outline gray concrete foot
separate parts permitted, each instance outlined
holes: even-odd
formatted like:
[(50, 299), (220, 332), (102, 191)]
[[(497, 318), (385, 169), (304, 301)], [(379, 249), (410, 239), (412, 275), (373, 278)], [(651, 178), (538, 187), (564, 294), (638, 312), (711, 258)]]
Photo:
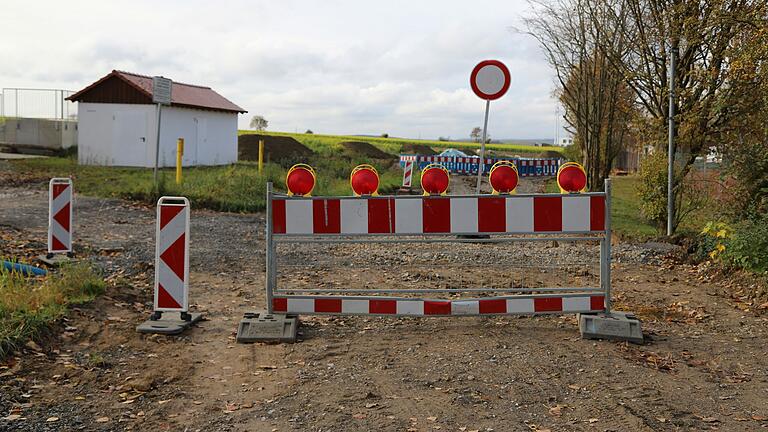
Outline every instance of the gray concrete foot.
[(621, 340), (639, 344), (643, 343), (643, 337), (640, 321), (631, 313), (614, 311), (609, 314), (579, 314), (579, 327), (582, 338), (589, 339), (604, 339)]
[(37, 257), (37, 260), (52, 268), (61, 266), (65, 264), (75, 262), (74, 258), (66, 254), (61, 253), (57, 253), (49, 257), (46, 255), (41, 255)]
[(174, 335), (179, 334), (201, 320), (203, 315), (200, 313), (189, 313), (190, 317), (189, 321), (181, 318), (180, 314), (172, 312), (164, 312), (160, 318), (155, 320), (151, 319), (148, 320), (136, 327), (137, 332), (170, 335)]
[(284, 314), (270, 314), (265, 311), (246, 312), (239, 324), (236, 340), (239, 343), (268, 342), (295, 342), (298, 328), (298, 317)]

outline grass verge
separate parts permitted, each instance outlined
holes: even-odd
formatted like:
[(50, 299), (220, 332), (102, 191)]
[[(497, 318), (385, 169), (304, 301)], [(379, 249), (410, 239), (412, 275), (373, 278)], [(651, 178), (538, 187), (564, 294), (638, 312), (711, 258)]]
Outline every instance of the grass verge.
[(101, 277), (87, 264), (82, 263), (60, 268), (56, 273), (51, 273), (44, 278), (31, 278), (23, 276), (19, 273), (0, 269), (0, 361), (28, 341), (38, 339), (48, 331), (58, 320), (64, 316), (69, 305), (88, 302), (104, 292), (105, 284)]
[[(256, 162), (239, 162), (229, 166), (184, 168), (183, 181), (179, 186), (175, 182), (175, 172), (171, 169), (161, 169), (158, 188), (154, 186), (152, 169), (126, 168), (78, 165), (74, 158), (41, 158), (10, 161), (11, 170), (9, 174), (11, 183), (35, 183), (46, 184), (51, 177), (73, 177), (76, 193), (91, 196), (127, 199), (152, 204), (162, 195), (185, 196), (189, 198), (194, 208), (207, 208), (219, 211), (242, 212), (257, 212), (265, 209), (266, 182), (273, 182), (277, 191), (284, 191), (284, 181), (288, 166), (271, 163), (265, 164), (263, 174), (259, 175)], [(309, 160), (293, 161), (309, 163), (316, 169), (318, 180), (314, 195), (344, 196), (351, 194), (349, 175), (353, 167), (361, 163), (372, 163), (380, 173), (380, 193), (390, 193), (402, 183), (402, 171), (397, 162), (340, 157), (328, 149), (314, 156)]]
[[(259, 132), (246, 130), (240, 130), (238, 134), (258, 133), (277, 136), (290, 136), (314, 151), (321, 151), (325, 149), (341, 150), (340, 143), (346, 141), (365, 141), (388, 153), (399, 154), (405, 144), (427, 145), (437, 150), (449, 148), (472, 150), (480, 148), (480, 144), (472, 142), (442, 141), (376, 137), (310, 134), (263, 131)], [(549, 146), (537, 147), (519, 144), (499, 144), (494, 143), (486, 145), (486, 149), (503, 152), (510, 152), (530, 155), (548, 151), (563, 152), (563, 147)]]

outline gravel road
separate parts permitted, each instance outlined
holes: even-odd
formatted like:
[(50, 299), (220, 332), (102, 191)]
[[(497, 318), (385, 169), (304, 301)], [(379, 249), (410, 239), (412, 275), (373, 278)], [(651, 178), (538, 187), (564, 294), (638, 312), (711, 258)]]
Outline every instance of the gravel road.
[[(0, 430), (38, 431), (63, 430), (336, 431), (340, 430), (425, 431), (559, 431), (754, 430), (768, 426), (768, 350), (764, 344), (768, 319), (722, 294), (722, 288), (694, 267), (667, 260), (659, 247), (619, 243), (614, 245), (613, 285), (616, 307), (635, 311), (642, 319), (648, 343), (640, 346), (614, 342), (580, 340), (574, 316), (407, 319), (348, 317), (303, 317), (297, 344), (235, 344), (233, 335), (243, 311), (264, 307), (264, 216), (228, 214), (193, 209), (191, 231), (191, 301), (207, 320), (181, 337), (140, 336), (133, 330), (150, 312), (155, 209), (123, 201), (77, 197), (75, 228), (78, 255), (100, 266), (111, 285), (106, 295), (93, 303), (76, 307), (57, 333), (40, 346), (28, 346), (0, 368)], [(594, 280), (595, 247), (542, 243), (521, 249), (463, 245), (460, 251), (428, 244), (415, 249), (386, 246), (287, 248), (281, 252), (293, 271), (309, 273), (285, 279), (284, 283), (383, 283), (395, 286), (416, 281), (439, 284), (485, 281), (489, 284), (554, 282), (591, 284)], [(29, 257), (44, 250), (47, 200), (42, 190), (11, 186), (0, 193), (0, 251)], [(454, 265), (445, 271), (424, 266), (434, 259)], [(485, 263), (501, 259), (501, 264), (491, 267)]]

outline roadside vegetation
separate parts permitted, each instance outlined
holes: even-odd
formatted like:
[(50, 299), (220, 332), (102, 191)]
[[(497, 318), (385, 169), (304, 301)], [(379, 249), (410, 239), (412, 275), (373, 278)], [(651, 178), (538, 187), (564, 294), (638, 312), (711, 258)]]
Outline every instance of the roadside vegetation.
[[(289, 165), (273, 163), (265, 163), (263, 174), (259, 176), (257, 162), (239, 162), (230, 166), (184, 168), (182, 185), (175, 184), (175, 172), (172, 168), (160, 170), (158, 187), (154, 186), (152, 169), (88, 166), (78, 165), (76, 158), (42, 158), (13, 161), (9, 180), (15, 183), (38, 183), (42, 186), (52, 177), (72, 176), (76, 193), (91, 196), (126, 199), (152, 204), (162, 195), (187, 196), (195, 208), (206, 208), (219, 211), (242, 212), (254, 212), (265, 210), (266, 182), (273, 182), (276, 191), (285, 191), (284, 181)], [(391, 193), (402, 184), (402, 171), (395, 160), (345, 159), (330, 157), (326, 150), (309, 159), (300, 161), (312, 165), (318, 176), (314, 195), (350, 195), (349, 176), (353, 167), (361, 163), (370, 163), (376, 167), (380, 175), (380, 193)], [(414, 186), (419, 187), (417, 178)]]
[[(396, 155), (402, 152), (404, 146), (413, 145), (422, 145), (431, 147), (438, 151), (449, 148), (474, 151), (480, 148), (480, 143), (472, 142), (425, 140), (360, 136), (349, 136), (278, 132), (241, 130), (238, 134), (260, 133), (260, 134), (292, 137), (304, 145), (317, 152), (326, 149), (341, 150), (340, 142), (349, 141), (365, 141), (386, 152)], [(508, 153), (516, 153), (529, 156), (548, 151), (562, 152), (562, 147), (546, 146), (538, 147), (521, 144), (508, 144), (488, 143), (485, 149)]]
[(63, 267), (45, 277), (39, 278), (23, 276), (18, 272), (0, 269), (0, 361), (30, 340), (40, 340), (66, 313), (68, 306), (88, 302), (104, 292), (105, 284), (101, 277), (87, 264), (82, 263)]

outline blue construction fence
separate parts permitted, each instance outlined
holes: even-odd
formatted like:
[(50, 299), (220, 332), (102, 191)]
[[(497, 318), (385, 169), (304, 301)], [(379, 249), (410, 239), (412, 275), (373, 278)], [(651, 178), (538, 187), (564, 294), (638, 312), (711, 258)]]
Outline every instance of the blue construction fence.
[[(468, 175), (477, 174), (478, 168), (479, 157), (441, 156), (431, 156), (411, 154), (400, 154), (400, 166), (404, 167), (406, 161), (414, 161), (420, 170), (426, 166), (433, 163), (442, 165), (452, 173)], [(539, 176), (556, 176), (558, 170), (563, 160), (556, 158), (484, 158), (484, 167), (483, 171), (487, 173), (496, 162), (501, 161), (508, 161), (513, 162), (516, 166), (520, 177)]]

